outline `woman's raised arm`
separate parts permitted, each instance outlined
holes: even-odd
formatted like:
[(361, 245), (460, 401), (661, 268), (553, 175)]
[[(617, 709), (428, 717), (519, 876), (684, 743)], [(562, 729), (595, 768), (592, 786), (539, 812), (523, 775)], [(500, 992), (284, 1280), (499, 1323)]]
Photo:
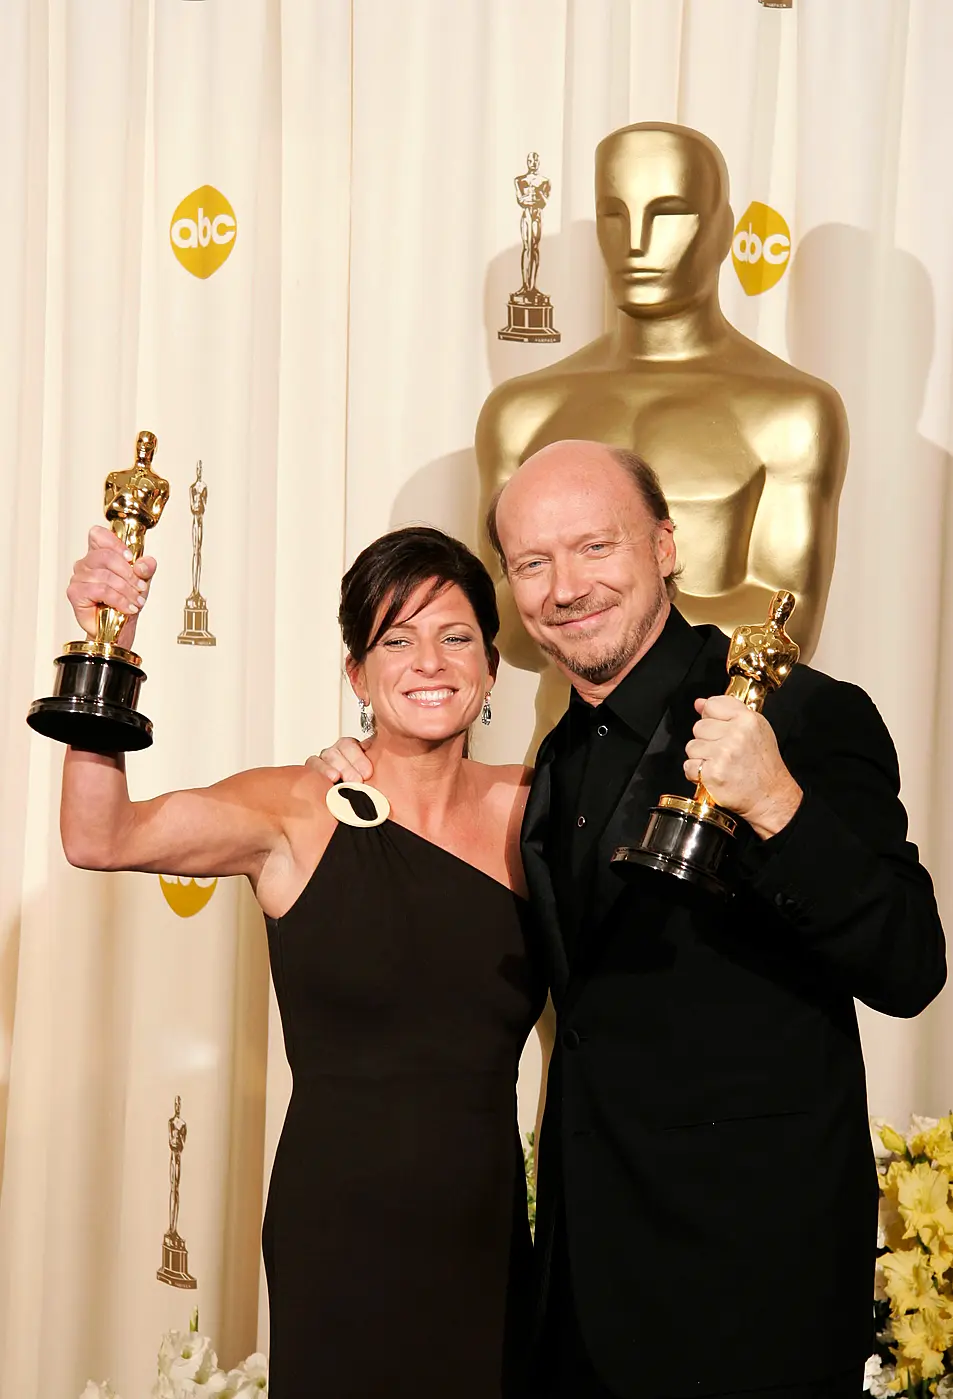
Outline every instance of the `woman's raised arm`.
[[(99, 870), (134, 870), (198, 876), (248, 875), (255, 882), (268, 855), (285, 839), (285, 818), (294, 815), (296, 779), (307, 784), (303, 769), (267, 768), (247, 771), (205, 788), (171, 792), (146, 801), (134, 802), (129, 799), (123, 756), (68, 749), (64, 767), (61, 809), (61, 834), (67, 859), (74, 865)], [(303, 790), (298, 801), (306, 803)]]

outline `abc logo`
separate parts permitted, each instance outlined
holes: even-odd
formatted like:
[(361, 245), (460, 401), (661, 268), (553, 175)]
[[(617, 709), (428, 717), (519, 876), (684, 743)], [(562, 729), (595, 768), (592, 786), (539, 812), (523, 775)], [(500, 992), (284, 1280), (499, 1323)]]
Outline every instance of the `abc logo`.
[(179, 917), (186, 918), (193, 916), (202, 910), (211, 900), (218, 882), (216, 878), (194, 878), (178, 876), (168, 877), (159, 874), (160, 886), (167, 904)]
[(231, 254), (237, 234), (237, 223), (234, 211), (226, 198), (212, 186), (206, 185), (195, 190), (182, 201), (174, 212), (170, 229), (170, 239), (173, 251), (179, 262), (193, 275), (201, 279), (209, 278)]
[(784, 274), (790, 257), (791, 241), (788, 225), (780, 214), (765, 204), (755, 201), (750, 204), (735, 228), (732, 244), (732, 260), (740, 282), (746, 294), (751, 296), (760, 294), (776, 285)]

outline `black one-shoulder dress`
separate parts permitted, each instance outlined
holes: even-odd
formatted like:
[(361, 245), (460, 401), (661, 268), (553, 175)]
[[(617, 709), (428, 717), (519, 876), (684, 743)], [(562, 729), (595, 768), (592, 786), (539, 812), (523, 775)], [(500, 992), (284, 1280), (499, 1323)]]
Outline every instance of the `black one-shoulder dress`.
[(514, 1091), (520, 1052), (542, 1005), (542, 988), (533, 968), (528, 906), (499, 882), (407, 829), (389, 821), (369, 829), (340, 824), (306, 889), (285, 917), (267, 920), (272, 969), (294, 1086), (273, 1169), (263, 1233), (271, 1322), (270, 1399), (315, 1395), (328, 1399), (491, 1399), (521, 1393), (521, 1350), (527, 1340), (531, 1251)]

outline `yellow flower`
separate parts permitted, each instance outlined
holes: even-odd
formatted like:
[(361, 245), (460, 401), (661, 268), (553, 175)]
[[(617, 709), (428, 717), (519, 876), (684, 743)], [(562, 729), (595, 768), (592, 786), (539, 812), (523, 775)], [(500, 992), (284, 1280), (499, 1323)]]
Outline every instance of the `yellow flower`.
[(948, 1170), (953, 1170), (953, 1119), (948, 1116), (937, 1123), (935, 1127), (914, 1137), (911, 1141), (910, 1148), (913, 1155), (926, 1155), (935, 1165)]
[(891, 1311), (895, 1317), (901, 1317), (908, 1311), (935, 1311), (941, 1307), (941, 1299), (934, 1285), (934, 1276), (929, 1254), (917, 1248), (886, 1254), (880, 1261), (884, 1277), (884, 1288), (891, 1302)]
[(919, 1361), (905, 1359), (902, 1354), (897, 1356), (894, 1380), (889, 1387), (892, 1392), (906, 1394), (910, 1389), (915, 1391), (920, 1382), (922, 1373)]
[(899, 1182), (909, 1176), (913, 1168), (910, 1162), (904, 1158), (899, 1160), (891, 1161), (886, 1170), (880, 1177), (881, 1188), (885, 1193), (896, 1192), (899, 1186)]
[(905, 1222), (900, 1215), (898, 1207), (898, 1194), (900, 1181), (910, 1174), (912, 1167), (907, 1160), (894, 1160), (879, 1177), (881, 1196), (879, 1208), (879, 1217), (880, 1243), (893, 1250), (903, 1247)]
[(937, 1310), (911, 1313), (895, 1319), (893, 1325), (894, 1336), (900, 1352), (898, 1356), (898, 1375), (901, 1366), (916, 1362), (924, 1378), (933, 1378), (943, 1374), (945, 1367), (945, 1353), (953, 1342), (953, 1322), (947, 1306)]
[(880, 1129), (880, 1137), (886, 1149), (902, 1157), (906, 1156), (907, 1150), (906, 1142), (900, 1133), (888, 1124), (884, 1124)]
[(918, 1237), (932, 1251), (940, 1252), (947, 1239), (953, 1240), (953, 1212), (949, 1205), (950, 1175), (944, 1171), (933, 1169), (928, 1163), (921, 1163), (897, 1179), (897, 1199), (899, 1211), (906, 1225), (904, 1238)]

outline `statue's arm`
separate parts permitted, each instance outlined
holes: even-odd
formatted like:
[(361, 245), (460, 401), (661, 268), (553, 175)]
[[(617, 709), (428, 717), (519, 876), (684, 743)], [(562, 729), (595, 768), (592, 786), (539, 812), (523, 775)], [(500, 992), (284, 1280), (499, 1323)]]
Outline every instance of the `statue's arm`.
[(479, 552), (495, 583), (501, 623), (498, 645), (503, 657), (517, 668), (538, 672), (544, 669), (546, 663), (538, 648), (527, 636), (518, 615), (501, 563), (491, 545), (485, 527), (486, 515), (495, 494), (510, 478), (528, 453), (526, 445), (545, 417), (529, 395), (514, 394), (508, 383), (494, 390), (486, 401), (477, 422), (475, 444), (480, 486), (480, 507)]
[(790, 412), (781, 412), (759, 432), (758, 446), (766, 465), (764, 486), (750, 534), (746, 578), (738, 587), (714, 599), (680, 594), (680, 604), (693, 623), (713, 623), (729, 633), (739, 620), (755, 621), (765, 616), (775, 591), (784, 589), (793, 592), (798, 602), (787, 629), (801, 648), (801, 661), (809, 661), (820, 634), (833, 569), (836, 544), (838, 503), (846, 469), (849, 442), (846, 416), (840, 397), (826, 384)]

